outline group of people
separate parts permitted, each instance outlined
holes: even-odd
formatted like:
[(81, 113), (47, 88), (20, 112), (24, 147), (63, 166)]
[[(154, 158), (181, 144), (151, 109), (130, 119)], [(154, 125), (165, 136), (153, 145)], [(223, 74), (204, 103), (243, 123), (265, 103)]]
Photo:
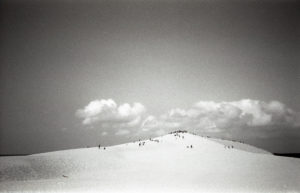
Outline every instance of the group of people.
[(159, 143), (159, 140), (157, 139), (153, 139), (151, 138), (148, 140)]
[(191, 145), (189, 146), (186, 147), (188, 148), (193, 148), (193, 146)]
[[(184, 139), (184, 136), (182, 136), (177, 133), (175, 134), (174, 135), (174, 136), (180, 138)], [(176, 137), (176, 139), (177, 139), (177, 138)]]
[[(100, 145), (99, 143), (98, 148), (101, 149), (101, 144)], [(103, 147), (104, 150), (106, 150), (106, 147)]]
[(232, 145), (225, 145), (224, 148), (227, 149), (233, 149), (235, 147)]
[(145, 145), (145, 141), (141, 142), (139, 142), (139, 146), (144, 146)]

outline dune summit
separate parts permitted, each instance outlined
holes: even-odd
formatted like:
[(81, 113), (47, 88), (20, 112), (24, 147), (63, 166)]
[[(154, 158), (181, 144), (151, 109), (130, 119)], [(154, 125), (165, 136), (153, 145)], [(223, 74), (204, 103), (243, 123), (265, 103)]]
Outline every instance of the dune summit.
[(300, 192), (300, 159), (275, 156), (268, 152), (243, 143), (212, 139), (183, 132), (176, 132), (161, 137), (108, 147), (100, 147), (68, 150), (24, 156), (0, 158), (0, 192), (101, 192)]

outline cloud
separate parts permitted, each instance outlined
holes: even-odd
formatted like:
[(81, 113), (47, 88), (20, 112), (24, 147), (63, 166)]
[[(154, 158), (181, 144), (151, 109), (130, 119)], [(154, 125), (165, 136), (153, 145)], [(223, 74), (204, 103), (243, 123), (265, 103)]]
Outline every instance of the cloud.
[(96, 124), (100, 124), (104, 128), (127, 128), (139, 126), (141, 124), (143, 115), (146, 111), (146, 109), (142, 104), (138, 103), (133, 103), (133, 105), (126, 103), (118, 106), (114, 100), (110, 99), (105, 100), (103, 99), (101, 100), (96, 100), (89, 102), (84, 108), (76, 110), (76, 116), (82, 120), (82, 125), (92, 126)]
[(126, 129), (122, 129), (118, 130), (115, 134), (116, 135), (126, 135), (130, 133), (130, 131)]
[(108, 133), (105, 131), (104, 130), (101, 134), (102, 136), (106, 136)]
[(248, 99), (230, 102), (224, 102), (202, 101), (198, 102), (192, 107), (188, 109), (180, 109), (178, 108), (172, 109), (159, 117), (149, 116), (144, 120), (142, 126), (144, 131), (152, 130), (155, 132), (162, 129), (169, 131), (173, 129), (183, 129), (195, 131), (215, 133), (226, 132), (230, 130), (237, 129), (239, 130), (253, 128), (267, 129), (272, 128), (294, 128), (299, 127), (299, 114), (278, 101), (267, 102)]
[(134, 136), (147, 135), (161, 135), (177, 129), (182, 129), (197, 133), (210, 133), (216, 135), (222, 135), (227, 136), (241, 132), (251, 135), (255, 132), (260, 131), (266, 132), (273, 131), (274, 134), (285, 129), (300, 129), (300, 113), (294, 111), (279, 101), (274, 101), (266, 102), (257, 100), (245, 99), (237, 101), (227, 102), (201, 101), (197, 102), (191, 107), (187, 109), (175, 108), (170, 110), (163, 114), (156, 116), (146, 114), (146, 108), (140, 103), (134, 103), (131, 105), (127, 103), (119, 105), (112, 99), (90, 101), (86, 106), (76, 111), (76, 116), (82, 120), (82, 124), (87, 127), (97, 127), (101, 129), (103, 136), (107, 135), (108, 131), (120, 136), (122, 136), (130, 134)]

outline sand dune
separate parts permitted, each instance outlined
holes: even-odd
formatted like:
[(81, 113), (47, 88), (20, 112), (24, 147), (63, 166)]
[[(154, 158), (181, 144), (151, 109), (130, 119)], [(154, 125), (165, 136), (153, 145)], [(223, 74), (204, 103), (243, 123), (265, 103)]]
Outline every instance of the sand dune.
[[(106, 150), (97, 147), (93, 148), (76, 149), (16, 157), (0, 157), (0, 192), (300, 192), (300, 159), (274, 156), (266, 151), (241, 143), (210, 139), (186, 133), (167, 135), (150, 140), (130, 143), (107, 147)], [(233, 146), (233, 148), (225, 148), (225, 146)]]

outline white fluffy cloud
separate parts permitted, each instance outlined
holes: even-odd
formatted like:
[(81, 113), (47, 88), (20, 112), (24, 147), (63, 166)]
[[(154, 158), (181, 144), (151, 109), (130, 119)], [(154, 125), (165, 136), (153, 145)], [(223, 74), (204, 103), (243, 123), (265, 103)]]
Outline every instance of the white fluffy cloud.
[(164, 129), (168, 131), (169, 129), (180, 128), (194, 131), (215, 132), (221, 132), (227, 129), (240, 128), (238, 129), (249, 128), (279, 126), (291, 128), (292, 127), (299, 127), (299, 112), (298, 114), (283, 104), (277, 101), (266, 102), (255, 100), (245, 99), (239, 101), (225, 102), (201, 101), (197, 103), (190, 109), (172, 109), (158, 118), (151, 116), (145, 119), (142, 125), (144, 130), (157, 129)]
[(292, 128), (300, 128), (300, 113), (294, 111), (286, 106), (282, 103), (277, 101), (266, 102), (257, 100), (245, 99), (238, 101), (226, 102), (201, 101), (194, 104), (191, 108), (187, 109), (173, 108), (166, 113), (156, 117), (151, 115), (146, 116), (146, 109), (141, 103), (135, 103), (131, 105), (127, 103), (118, 105), (111, 99), (106, 100), (94, 100), (81, 109), (77, 110), (76, 116), (82, 119), (82, 124), (86, 126), (98, 126), (104, 131), (103, 136), (109, 132), (113, 132), (117, 135), (127, 135), (129, 134), (138, 135), (142, 132), (157, 134), (167, 133), (176, 129), (182, 129), (196, 132), (225, 133), (230, 131), (241, 131), (244, 129), (251, 130), (251, 128), (257, 128), (261, 130)]
[[(100, 124), (104, 128), (127, 128), (139, 126), (141, 124), (143, 115), (146, 111), (145, 107), (139, 103), (135, 103), (132, 105), (126, 103), (118, 106), (115, 101), (111, 99), (105, 100), (96, 100), (92, 101), (82, 109), (77, 110), (76, 116), (82, 119), (82, 125), (89, 125)], [(125, 132), (120, 132), (117, 134), (126, 134), (130, 132), (123, 133)]]

